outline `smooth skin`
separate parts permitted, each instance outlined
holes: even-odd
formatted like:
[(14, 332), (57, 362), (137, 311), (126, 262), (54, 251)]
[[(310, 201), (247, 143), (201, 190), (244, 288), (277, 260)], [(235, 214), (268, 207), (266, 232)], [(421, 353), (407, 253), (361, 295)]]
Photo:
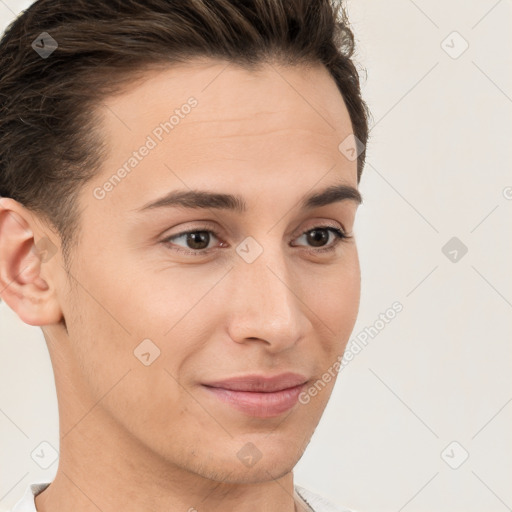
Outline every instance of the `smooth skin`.
[[(309, 377), (311, 385), (325, 373), (343, 352), (357, 318), (360, 293), (360, 270), (355, 238), (340, 240), (327, 229), (322, 243), (307, 234), (315, 228), (332, 226), (352, 235), (358, 201), (347, 199), (307, 210), (299, 208), (302, 196), (340, 183), (357, 188), (357, 162), (346, 158), (337, 147), (353, 131), (348, 112), (333, 79), (323, 66), (285, 67), (269, 63), (252, 72), (222, 61), (199, 60), (165, 69), (149, 71), (145, 81), (133, 85), (98, 108), (103, 116), (102, 129), (111, 151), (99, 174), (82, 189), (79, 200), (81, 233), (68, 274), (65, 270), (58, 236), (41, 219), (11, 198), (0, 198), (0, 296), (24, 323), (42, 327), (54, 370), (59, 407), (60, 459), (55, 481), (36, 498), (37, 511), (170, 512), (186, 511), (289, 512), (302, 509), (294, 495), (293, 469), (304, 452), (327, 404), (335, 378), (306, 405), (298, 403), (285, 413), (269, 418), (255, 418), (219, 401), (201, 383), (249, 374), (274, 375), (291, 370)], [(136, 211), (172, 190), (194, 190), (240, 195), (247, 205), (246, 212), (172, 207)], [(100, 201), (94, 194), (164, 120), (192, 96), (198, 104)], [(147, 367), (133, 353), (145, 338), (160, 349), (159, 356)], [(235, 249), (250, 236), (264, 251), (250, 264)], [(46, 261), (32, 247), (45, 236), (57, 246), (57, 253)], [(242, 463), (237, 453), (254, 444), (262, 458), (251, 467)], [(179, 233), (212, 230), (201, 250)], [(333, 251), (315, 252), (330, 245)]]

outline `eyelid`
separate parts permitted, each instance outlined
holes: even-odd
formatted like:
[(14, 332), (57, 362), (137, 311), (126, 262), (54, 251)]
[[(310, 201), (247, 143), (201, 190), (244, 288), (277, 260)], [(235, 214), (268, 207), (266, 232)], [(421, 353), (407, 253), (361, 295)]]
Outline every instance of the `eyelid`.
[(342, 224), (338, 222), (327, 220), (321, 221), (313, 221), (309, 224), (306, 224), (306, 229), (302, 228), (299, 232), (297, 236), (299, 236), (316, 228), (331, 228), (339, 230), (346, 234), (347, 232)]
[(221, 231), (215, 223), (208, 221), (202, 221), (200, 220), (198, 225), (193, 225), (189, 228), (184, 229), (176, 233), (168, 234), (164, 236), (163, 240), (178, 237), (185, 234), (201, 231), (208, 231), (213, 232), (216, 236)]

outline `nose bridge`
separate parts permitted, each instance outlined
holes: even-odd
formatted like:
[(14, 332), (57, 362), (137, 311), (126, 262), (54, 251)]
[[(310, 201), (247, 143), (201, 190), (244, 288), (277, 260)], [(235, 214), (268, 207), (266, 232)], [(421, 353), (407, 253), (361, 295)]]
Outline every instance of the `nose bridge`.
[[(235, 296), (232, 305), (230, 331), (232, 338), (236, 341), (242, 342), (248, 338), (258, 338), (281, 348), (288, 346), (296, 342), (303, 334), (302, 330), (304, 322), (300, 299), (296, 295), (293, 284), (290, 280), (290, 272), (281, 247), (271, 248), (267, 247), (251, 262), (244, 258), (244, 253), (239, 251), (239, 258), (233, 270), (233, 279), (237, 282)], [(256, 248), (250, 247), (249, 252)], [(247, 247), (241, 244), (242, 249)]]

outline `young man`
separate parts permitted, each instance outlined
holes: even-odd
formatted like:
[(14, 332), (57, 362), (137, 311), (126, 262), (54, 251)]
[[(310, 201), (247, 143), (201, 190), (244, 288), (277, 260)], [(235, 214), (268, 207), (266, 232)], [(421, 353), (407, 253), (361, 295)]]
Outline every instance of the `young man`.
[(368, 128), (356, 70), (351, 60), (353, 39), (341, 7), (324, 0), (181, 1), (157, 0), (39, 0), (11, 24), (0, 43), (0, 296), (24, 323), (42, 328), (53, 366), (59, 405), (60, 459), (54, 481), (33, 483), (13, 511), (72, 512), (199, 511), (276, 512), (341, 510), (293, 482), (293, 470), (306, 448), (328, 402), (359, 307), (360, 275), (353, 225), (361, 197), (357, 189), (363, 167)]

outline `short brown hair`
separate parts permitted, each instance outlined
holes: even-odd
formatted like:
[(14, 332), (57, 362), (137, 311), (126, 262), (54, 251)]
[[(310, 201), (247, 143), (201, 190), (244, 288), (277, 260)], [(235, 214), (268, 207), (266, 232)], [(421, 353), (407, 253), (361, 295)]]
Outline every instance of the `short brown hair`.
[[(353, 61), (354, 38), (342, 3), (331, 0), (38, 0), (10, 24), (0, 42), (0, 196), (11, 197), (49, 221), (60, 234), (65, 262), (79, 232), (79, 213), (76, 206), (76, 198), (82, 186), (95, 175), (106, 155), (107, 145), (99, 133), (100, 118), (95, 117), (95, 108), (108, 95), (119, 91), (123, 84), (135, 81), (139, 73), (153, 66), (187, 62), (196, 57), (220, 58), (249, 69), (265, 62), (278, 61), (288, 65), (322, 63), (334, 79), (348, 109), (354, 133), (364, 146), (357, 163), (357, 178), (359, 183), (364, 163), (369, 111), (361, 96), (359, 77)], [(58, 42), (58, 48), (46, 59), (37, 54), (31, 44), (45, 31)]]

